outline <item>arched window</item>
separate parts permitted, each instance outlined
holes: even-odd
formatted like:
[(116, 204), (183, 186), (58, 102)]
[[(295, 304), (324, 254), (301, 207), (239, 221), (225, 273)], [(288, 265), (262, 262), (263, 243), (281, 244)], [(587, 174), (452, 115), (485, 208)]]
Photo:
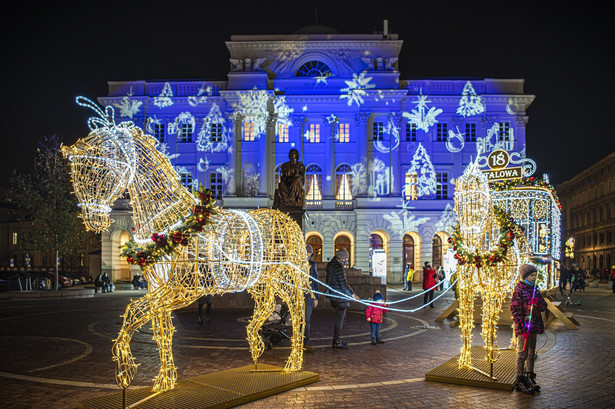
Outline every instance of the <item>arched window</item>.
[(434, 235), (432, 245), (432, 268), (437, 268), (437, 266), (442, 266), (442, 242), (441, 238), (437, 235)]
[(406, 271), (406, 266), (411, 265), (414, 269), (414, 251), (415, 253), (414, 244), (414, 240), (411, 235), (406, 234), (403, 238), (403, 261), (404, 271)]
[(333, 75), (329, 67), (324, 63), (320, 61), (309, 61), (301, 66), (297, 71), (296, 76), (299, 77), (329, 77)]
[(315, 262), (322, 262), (322, 240), (319, 236), (315, 235), (311, 235), (307, 240), (307, 244), (311, 245), (312, 249), (313, 249), (314, 255), (313, 257)]
[(374, 250), (379, 249), (383, 249), (384, 245), (382, 237), (378, 234), (375, 233), (370, 235), (369, 259), (369, 261), (370, 274), (373, 273), (373, 263), (372, 259), (374, 251)]
[(351, 241), (349, 237), (345, 235), (340, 235), (335, 239), (334, 248), (334, 253), (338, 251), (339, 250), (343, 249), (347, 250), (349, 254), (349, 258), (348, 262), (349, 264), (351, 259), (352, 261), (351, 248)]
[(336, 172), (336, 208), (347, 208), (352, 207), (352, 202), (353, 198), (352, 193), (352, 171), (349, 165), (345, 164), (342, 164), (337, 167)]
[(317, 164), (312, 164), (306, 167), (306, 191), (307, 189), (305, 208), (322, 208), (322, 169)]

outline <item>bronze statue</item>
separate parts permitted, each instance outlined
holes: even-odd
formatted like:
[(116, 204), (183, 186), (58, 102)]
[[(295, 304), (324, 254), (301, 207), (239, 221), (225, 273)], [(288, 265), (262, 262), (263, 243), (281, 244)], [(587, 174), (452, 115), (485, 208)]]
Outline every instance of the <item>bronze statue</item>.
[(280, 180), (274, 199), (274, 208), (287, 207), (303, 207), (305, 199), (305, 192), (303, 187), (305, 182), (305, 167), (303, 163), (299, 161), (299, 152), (295, 149), (291, 149), (288, 156), (290, 160), (281, 165)]

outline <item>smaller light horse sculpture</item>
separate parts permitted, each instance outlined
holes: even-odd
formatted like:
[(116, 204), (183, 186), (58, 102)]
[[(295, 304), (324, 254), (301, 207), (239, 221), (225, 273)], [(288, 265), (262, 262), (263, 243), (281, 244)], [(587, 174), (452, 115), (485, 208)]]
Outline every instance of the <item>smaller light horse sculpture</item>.
[[(123, 326), (112, 348), (118, 386), (126, 389), (134, 379), (137, 367), (130, 348), (131, 337), (141, 326), (150, 321), (160, 357), (160, 369), (154, 383), (154, 391), (164, 391), (174, 388), (177, 376), (172, 351), (173, 326), (171, 311), (187, 306), (205, 294), (220, 294), (247, 290), (255, 300), (254, 314), (247, 328), (247, 337), (254, 365), (266, 348), (258, 331), (274, 310), (277, 296), (288, 305), (292, 320), (291, 353), (285, 366), (287, 372), (301, 370), (303, 356), (304, 310), (304, 290), (309, 289), (307, 256), (303, 236), (299, 226), (283, 213), (268, 208), (248, 212), (216, 209), (202, 232), (188, 233), (186, 245), (154, 264), (145, 265), (143, 272), (149, 285), (147, 295), (128, 304), (123, 319)], [(113, 202), (128, 190), (133, 210), (134, 236), (136, 243), (151, 243), (151, 235), (172, 232), (198, 202), (181, 184), (167, 157), (155, 148), (157, 141), (130, 122), (115, 125), (113, 109), (108, 106), (104, 112), (88, 99), (78, 97), (77, 103), (94, 109), (100, 117), (89, 119), (90, 134), (70, 147), (63, 147), (63, 154), (70, 160), (73, 185), (81, 207), (83, 220), (87, 229), (101, 232), (113, 223), (109, 216)]]
[[(470, 368), (493, 379), (493, 363), (497, 361), (499, 349), (497, 345), (496, 330), (502, 304), (506, 296), (512, 289), (517, 272), (517, 266), (527, 258), (527, 243), (523, 234), (518, 227), (513, 227), (512, 237), (501, 237), (502, 220), (498, 220), (491, 198), (488, 180), (475, 163), (471, 163), (460, 178), (456, 181), (455, 202), (455, 210), (458, 216), (459, 224), (457, 228), (462, 240), (461, 245), (467, 254), (473, 254), (468, 261), (463, 255), (459, 257), (458, 275), (459, 279), (459, 315), (463, 346), (458, 362), (459, 368)], [(481, 335), (485, 344), (486, 354), (492, 373), (488, 374), (472, 366), (471, 351), (471, 341), (474, 318), (474, 299), (479, 292), (482, 300), (482, 328)], [(478, 253), (484, 256), (480, 261), (476, 259)], [(504, 257), (504, 247), (510, 247)], [(514, 238), (513, 244), (505, 244)], [(461, 249), (457, 249), (458, 255)]]

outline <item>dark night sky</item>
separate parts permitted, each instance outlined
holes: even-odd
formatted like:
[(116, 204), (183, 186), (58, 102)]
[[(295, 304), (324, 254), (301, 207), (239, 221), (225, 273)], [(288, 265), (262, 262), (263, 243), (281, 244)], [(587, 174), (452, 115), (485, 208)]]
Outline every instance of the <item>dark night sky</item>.
[(22, 170), (30, 167), (37, 139), (56, 132), (67, 145), (88, 133), (86, 122), (90, 112), (74, 104), (74, 96), (83, 95), (93, 99), (107, 94), (107, 80), (225, 79), (229, 66), (225, 42), (234, 34), (286, 34), (314, 22), (317, 8), (318, 23), (331, 26), (343, 33), (370, 33), (382, 29), (383, 20), (388, 18), (390, 30), (404, 40), (399, 66), (403, 79), (423, 77), (525, 78), (525, 93), (537, 96), (528, 112), (527, 155), (538, 162), (538, 174), (549, 173), (553, 183), (561, 183), (615, 150), (615, 139), (608, 120), (614, 113), (613, 12), (587, 2), (552, 1), (548, 2), (495, 1), (480, 3), (465, 2), (367, 1), (230, 1), (158, 2), (154, 1), (56, 2), (47, 2), (35, 7), (29, 2), (1, 6), (2, 36), (2, 89), (6, 91), (1, 99), (3, 125), (1, 167), (3, 176), (15, 168)]

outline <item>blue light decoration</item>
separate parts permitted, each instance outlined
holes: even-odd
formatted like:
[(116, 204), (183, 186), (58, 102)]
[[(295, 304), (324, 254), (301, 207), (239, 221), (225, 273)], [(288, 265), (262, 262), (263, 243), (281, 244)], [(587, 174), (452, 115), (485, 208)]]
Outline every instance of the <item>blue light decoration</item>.
[[(447, 251), (455, 180), (479, 151), (484, 155), (495, 149), (505, 149), (515, 161), (525, 159), (527, 109), (535, 97), (524, 93), (522, 79), (470, 79), (402, 78), (398, 63), (403, 43), (396, 34), (306, 34), (233, 36), (226, 44), (230, 54), (228, 80), (178, 80), (109, 82), (109, 94), (98, 99), (99, 104), (117, 107), (118, 122), (131, 121), (159, 139), (158, 150), (166, 154), (187, 184), (209, 186), (229, 209), (248, 209), (271, 206), (281, 164), (287, 161), (290, 148), (297, 149), (306, 168), (306, 210), (310, 219), (304, 223), (304, 235), (321, 243), (323, 262), (333, 257), (336, 241), (343, 240), (351, 246), (350, 264), (369, 272), (369, 237), (379, 233), (387, 253), (388, 282), (401, 283), (405, 263), (417, 267), (417, 280), (424, 261), (442, 265)], [(130, 230), (130, 222), (116, 209), (115, 222), (105, 240), (116, 229)]]

